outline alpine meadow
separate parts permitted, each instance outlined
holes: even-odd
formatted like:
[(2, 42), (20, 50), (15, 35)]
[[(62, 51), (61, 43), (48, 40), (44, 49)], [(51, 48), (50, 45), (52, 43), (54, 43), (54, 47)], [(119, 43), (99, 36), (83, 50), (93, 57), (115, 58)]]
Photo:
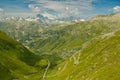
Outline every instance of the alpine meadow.
[[(120, 5), (119, 7), (120, 0), (111, 1), (113, 0), (106, 1), (104, 0), (45, 0), (47, 1), (41, 0), (16, 0), (12, 1), (8, 0), (3, 0), (5, 1), (0, 1), (0, 55), (0, 80), (120, 80)], [(5, 4), (9, 4), (6, 7)], [(108, 5), (108, 3), (112, 5)], [(112, 8), (113, 9), (107, 9)], [(108, 14), (107, 11), (105, 11), (108, 10)]]

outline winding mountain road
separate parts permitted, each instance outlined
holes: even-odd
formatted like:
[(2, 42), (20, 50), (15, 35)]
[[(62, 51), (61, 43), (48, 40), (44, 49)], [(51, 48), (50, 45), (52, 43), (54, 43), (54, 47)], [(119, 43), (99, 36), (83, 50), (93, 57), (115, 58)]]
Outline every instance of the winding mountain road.
[(48, 59), (48, 64), (43, 75), (42, 80), (45, 80), (46, 75), (50, 66), (50, 61)]

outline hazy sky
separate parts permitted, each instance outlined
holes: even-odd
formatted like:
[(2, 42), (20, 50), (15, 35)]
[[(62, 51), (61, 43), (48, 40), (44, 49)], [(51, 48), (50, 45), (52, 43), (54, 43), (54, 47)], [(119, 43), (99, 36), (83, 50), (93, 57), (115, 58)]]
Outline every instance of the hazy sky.
[(5, 15), (16, 16), (28, 17), (29, 16), (35, 16), (36, 14), (40, 14), (47, 17), (52, 18), (61, 18), (72, 17), (70, 16), (74, 17), (89, 18), (96, 15), (101, 14), (107, 14), (111, 13), (120, 12), (120, 0), (0, 0), (0, 15), (4, 14), (5, 12)]

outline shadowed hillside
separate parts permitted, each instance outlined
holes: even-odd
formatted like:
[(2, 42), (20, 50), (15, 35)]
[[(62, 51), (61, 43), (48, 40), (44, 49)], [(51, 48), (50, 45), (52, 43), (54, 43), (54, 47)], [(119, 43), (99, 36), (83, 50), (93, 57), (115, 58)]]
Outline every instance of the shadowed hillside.
[[(29, 77), (32, 77), (31, 74), (39, 73), (38, 72), (39, 70), (33, 66), (36, 64), (36, 63), (40, 58), (34, 54), (32, 53), (19, 43), (15, 41), (9, 37), (4, 33), (0, 31), (0, 73), (1, 71), (0, 76), (0, 80), (13, 80), (13, 79), (17, 80), (15, 79), (19, 80), (17, 79), (22, 80), (32, 80), (30, 79), (35, 80), (31, 78)], [(41, 75), (40, 72), (38, 77), (39, 79)], [(36, 80), (38, 78), (34, 79)], [(35, 74), (37, 75), (39, 74)]]

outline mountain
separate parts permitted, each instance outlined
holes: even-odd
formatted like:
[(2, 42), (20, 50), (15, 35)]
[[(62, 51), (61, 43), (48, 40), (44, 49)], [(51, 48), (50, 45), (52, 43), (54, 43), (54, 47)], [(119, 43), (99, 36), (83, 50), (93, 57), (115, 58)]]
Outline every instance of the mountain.
[(96, 20), (92, 19), (84, 22), (74, 23), (63, 24), (59, 25), (61, 24), (56, 24), (51, 26), (44, 29), (42, 33), (38, 37), (34, 37), (34, 41), (32, 43), (31, 39), (29, 42), (31, 43), (27, 44), (25, 44), (36, 53), (51, 54), (56, 54), (62, 58), (63, 59), (67, 58), (65, 57), (70, 57), (72, 55), (77, 51), (81, 49), (83, 44), (87, 41), (88, 41), (98, 36), (112, 32), (117, 30), (120, 29), (119, 24), (120, 26), (120, 19), (118, 20), (114, 18), (116, 17), (111, 17), (115, 19), (110, 20), (112, 19), (110, 17), (105, 20), (101, 16), (101, 20), (100, 18), (96, 18)]
[[(120, 45), (119, 47), (120, 41), (120, 29), (119, 24), (120, 26), (120, 21), (119, 14), (114, 14), (112, 15), (101, 15), (94, 17), (91, 19), (83, 22), (71, 23), (58, 24), (54, 24), (48, 27), (44, 27), (39, 25), (39, 24), (33, 22), (21, 21), (17, 21), (14, 23), (16, 21), (1, 22), (0, 23), (0, 29), (4, 31), (9, 35), (13, 37), (14, 39), (19, 41), (20, 43), (17, 42), (10, 38), (5, 34), (2, 32), (0, 33), (0, 37), (3, 41), (0, 42), (1, 45), (0, 50), (0, 61), (1, 71), (5, 74), (0, 74), (0, 78), (3, 80), (13, 79), (24, 80), (78, 80), (119, 80), (120, 78), (120, 71), (119, 67), (120, 55), (119, 51)], [(21, 42), (24, 46), (20, 45)], [(28, 49), (24, 48), (25, 45)], [(15, 31), (12, 33), (13, 29)], [(13, 33), (15, 32), (16, 34)], [(7, 75), (8, 77), (5, 76)]]
[(43, 33), (42, 32), (44, 28), (44, 27), (39, 24), (35, 22), (23, 20), (19, 21), (15, 20), (9, 20), (7, 21), (0, 21), (0, 30), (4, 31), (5, 32), (14, 39), (18, 41), (23, 42), (24, 41), (25, 42), (30, 39), (31, 39), (31, 37), (35, 36), (39, 36), (39, 33)]
[(31, 78), (35, 76), (31, 74), (35, 74), (38, 75), (38, 77), (39, 79), (42, 74), (38, 73), (40, 74), (36, 74), (36, 73), (41, 72), (36, 68), (34, 66), (37, 62), (38, 61), (40, 60), (39, 56), (37, 56), (31, 52), (19, 43), (15, 41), (8, 36), (4, 33), (0, 31), (0, 73), (1, 71), (0, 76), (0, 80), (32, 80), (30, 79), (35, 80), (37, 80), (37, 78), (35, 78), (33, 79)]

